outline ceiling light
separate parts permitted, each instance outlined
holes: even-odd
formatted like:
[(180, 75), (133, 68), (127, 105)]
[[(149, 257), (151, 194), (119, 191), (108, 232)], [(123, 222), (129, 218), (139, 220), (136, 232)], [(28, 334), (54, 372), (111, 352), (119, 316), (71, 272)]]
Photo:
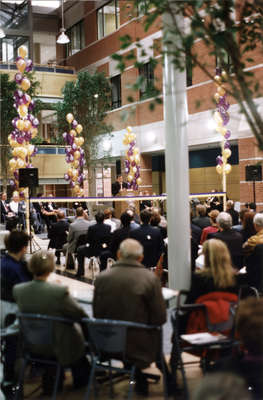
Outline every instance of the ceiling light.
[(64, 21), (64, 13), (63, 6), (64, 0), (61, 0), (61, 4), (62, 20), (62, 28), (60, 30), (60, 34), (57, 40), (57, 43), (60, 44), (66, 44), (70, 42), (70, 41), (69, 37), (65, 34)]
[(4, 31), (1, 27), (0, 29), (0, 39), (2, 39), (6, 36)]

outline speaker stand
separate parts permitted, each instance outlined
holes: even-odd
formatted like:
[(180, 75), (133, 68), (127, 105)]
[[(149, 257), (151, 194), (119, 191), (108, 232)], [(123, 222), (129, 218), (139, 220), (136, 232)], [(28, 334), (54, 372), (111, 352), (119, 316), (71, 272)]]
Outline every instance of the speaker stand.
[(28, 189), (28, 193), (29, 209), (29, 235), (30, 239), (29, 240), (29, 244), (30, 254), (32, 254), (40, 250), (41, 250), (41, 248), (34, 237), (34, 233), (32, 231), (32, 227), (30, 215), (30, 206), (31, 192), (31, 188), (29, 185)]
[(253, 201), (256, 205), (256, 187), (255, 182), (257, 181), (253, 180)]

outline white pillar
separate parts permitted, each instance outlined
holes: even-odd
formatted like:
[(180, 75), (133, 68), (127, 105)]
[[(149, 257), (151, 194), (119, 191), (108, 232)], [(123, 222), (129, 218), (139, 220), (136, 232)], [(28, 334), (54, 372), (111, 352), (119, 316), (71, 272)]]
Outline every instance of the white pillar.
[[(163, 73), (165, 136), (166, 141), (165, 152), (166, 176), (167, 207), (168, 219), (168, 237), (169, 287), (176, 289), (188, 289), (190, 284), (190, 276), (191, 272), (190, 259), (190, 227), (189, 204), (189, 169), (188, 154), (187, 123), (188, 115), (187, 108), (186, 85), (186, 73), (177, 71), (172, 61), (172, 56), (165, 54), (164, 69)], [(163, 18), (164, 28), (164, 33), (168, 23), (172, 24), (169, 14), (165, 14)], [(173, 51), (173, 45), (169, 45), (165, 50)], [(176, 40), (173, 36), (171, 41)], [(179, 18), (178, 23), (181, 23), (180, 18)]]

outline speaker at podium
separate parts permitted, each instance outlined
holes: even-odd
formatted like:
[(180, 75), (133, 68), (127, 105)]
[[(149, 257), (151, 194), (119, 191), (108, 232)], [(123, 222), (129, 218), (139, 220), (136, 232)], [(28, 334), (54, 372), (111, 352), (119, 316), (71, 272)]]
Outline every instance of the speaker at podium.
[[(136, 209), (136, 213), (140, 214), (139, 213), (139, 203), (138, 201), (134, 201), (133, 198), (134, 196), (138, 196), (138, 191), (135, 191), (131, 189), (125, 189), (121, 191), (120, 191), (115, 198), (115, 213), (117, 218), (120, 218), (121, 214), (126, 210), (131, 202), (134, 203)], [(123, 197), (125, 197), (125, 200), (117, 200)], [(130, 196), (130, 200), (129, 198)]]

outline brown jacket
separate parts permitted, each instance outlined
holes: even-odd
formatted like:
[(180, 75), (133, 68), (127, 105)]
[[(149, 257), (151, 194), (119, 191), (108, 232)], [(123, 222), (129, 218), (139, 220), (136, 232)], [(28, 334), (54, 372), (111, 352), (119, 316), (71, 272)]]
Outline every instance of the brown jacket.
[[(85, 312), (75, 301), (69, 294), (67, 287), (39, 280), (33, 280), (33, 281), (16, 285), (13, 290), (13, 294), (20, 311), (26, 313), (36, 313), (75, 319), (77, 320), (88, 316)], [(39, 348), (35, 349), (36, 352), (47, 356), (56, 356), (62, 365), (71, 365), (82, 357), (85, 351), (83, 334), (79, 325), (74, 323), (74, 326), (56, 322), (54, 336), (54, 348), (44, 344)]]
[(263, 244), (263, 229), (262, 229), (255, 234), (250, 237), (249, 237), (247, 241), (243, 244), (243, 249), (244, 255), (248, 256), (251, 255), (255, 248), (258, 244)]
[[(95, 282), (95, 290), (93, 304), (93, 313), (96, 318), (105, 318), (128, 321), (143, 323), (147, 324), (160, 325), (166, 323), (166, 309), (164, 300), (162, 295), (160, 281), (153, 273), (140, 264), (132, 261), (128, 263), (120, 261), (113, 265), (112, 269), (104, 272), (99, 275)], [(159, 336), (157, 332), (147, 331), (142, 331), (138, 330), (129, 330), (127, 341), (127, 359), (135, 361), (139, 368), (145, 368), (152, 362), (156, 360), (159, 342)]]

